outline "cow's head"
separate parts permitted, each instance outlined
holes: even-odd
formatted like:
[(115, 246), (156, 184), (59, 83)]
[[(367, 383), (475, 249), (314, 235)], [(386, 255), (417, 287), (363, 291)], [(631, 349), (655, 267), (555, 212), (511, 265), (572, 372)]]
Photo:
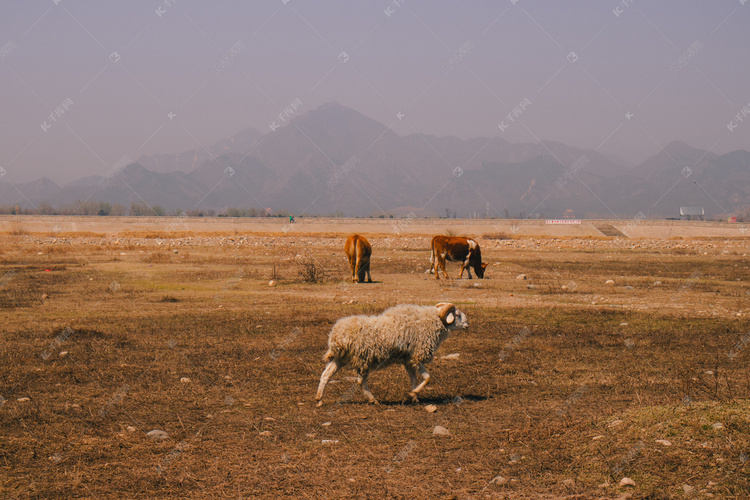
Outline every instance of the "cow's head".
[(475, 272), (478, 277), (478, 278), (483, 279), (484, 277), (485, 268), (486, 268), (488, 264), (486, 263), (481, 262), (479, 265), (475, 265), (474, 268)]

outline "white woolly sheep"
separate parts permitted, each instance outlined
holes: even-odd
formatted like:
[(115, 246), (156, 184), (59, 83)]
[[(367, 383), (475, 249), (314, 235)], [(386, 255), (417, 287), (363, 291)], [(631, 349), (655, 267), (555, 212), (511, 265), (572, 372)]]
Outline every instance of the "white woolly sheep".
[[(431, 379), (424, 365), (430, 362), (441, 343), (449, 337), (451, 331), (468, 327), (467, 316), (452, 304), (441, 303), (434, 306), (400, 305), (389, 308), (378, 316), (351, 316), (340, 319), (335, 323), (329, 335), (328, 349), (323, 359), (327, 364), (321, 376), (316, 396), (317, 406), (323, 406), (322, 398), (328, 380), (342, 367), (351, 367), (357, 374), (357, 381), (370, 403), (378, 403), (367, 386), (367, 378), (370, 372), (384, 368), (395, 363), (402, 363), (410, 377), (411, 389), (409, 396), (417, 403), (417, 395)], [(418, 386), (417, 371), (423, 379)]]

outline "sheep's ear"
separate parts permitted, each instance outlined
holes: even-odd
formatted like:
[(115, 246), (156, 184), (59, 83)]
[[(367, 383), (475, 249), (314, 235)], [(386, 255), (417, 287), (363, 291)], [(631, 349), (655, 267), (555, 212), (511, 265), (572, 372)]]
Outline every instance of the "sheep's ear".
[(481, 263), (482, 270), (483, 269), (485, 269), (488, 265), (488, 263)]
[(448, 325), (453, 323), (455, 320), (454, 314), (456, 309), (454, 304), (447, 303), (440, 303), (436, 305), (440, 319), (443, 323)]

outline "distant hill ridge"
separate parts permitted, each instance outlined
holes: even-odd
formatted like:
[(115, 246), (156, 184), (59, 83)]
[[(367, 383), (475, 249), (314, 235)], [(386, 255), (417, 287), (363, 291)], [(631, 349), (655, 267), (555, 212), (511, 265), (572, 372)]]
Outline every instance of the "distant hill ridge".
[(372, 215), (427, 216), (556, 217), (571, 209), (577, 217), (676, 217), (680, 206), (704, 206), (707, 215), (734, 213), (750, 203), (750, 152), (744, 150), (718, 155), (675, 141), (639, 165), (627, 169), (596, 152), (549, 141), (541, 143), (510, 143), (498, 137), (463, 140), (451, 136), (439, 137), (421, 134), (397, 135), (385, 125), (337, 103), (328, 103), (292, 119), (285, 126), (263, 134), (252, 127), (206, 148), (179, 153), (145, 156), (105, 177), (89, 176), (61, 187), (46, 178), (18, 185), (0, 181), (0, 205), (30, 208), (43, 202), (55, 207), (89, 199), (128, 206), (133, 202), (159, 205), (168, 211), (206, 209), (221, 211), (228, 207), (285, 210), (296, 214), (364, 216)]

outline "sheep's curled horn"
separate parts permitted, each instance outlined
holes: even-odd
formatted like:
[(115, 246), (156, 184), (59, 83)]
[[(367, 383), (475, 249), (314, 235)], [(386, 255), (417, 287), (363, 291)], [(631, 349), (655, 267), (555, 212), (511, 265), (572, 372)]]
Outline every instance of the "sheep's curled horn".
[(442, 322), (447, 325), (453, 324), (455, 320), (455, 316), (454, 314), (456, 309), (455, 305), (447, 303), (440, 303), (435, 306), (438, 310), (439, 316)]

